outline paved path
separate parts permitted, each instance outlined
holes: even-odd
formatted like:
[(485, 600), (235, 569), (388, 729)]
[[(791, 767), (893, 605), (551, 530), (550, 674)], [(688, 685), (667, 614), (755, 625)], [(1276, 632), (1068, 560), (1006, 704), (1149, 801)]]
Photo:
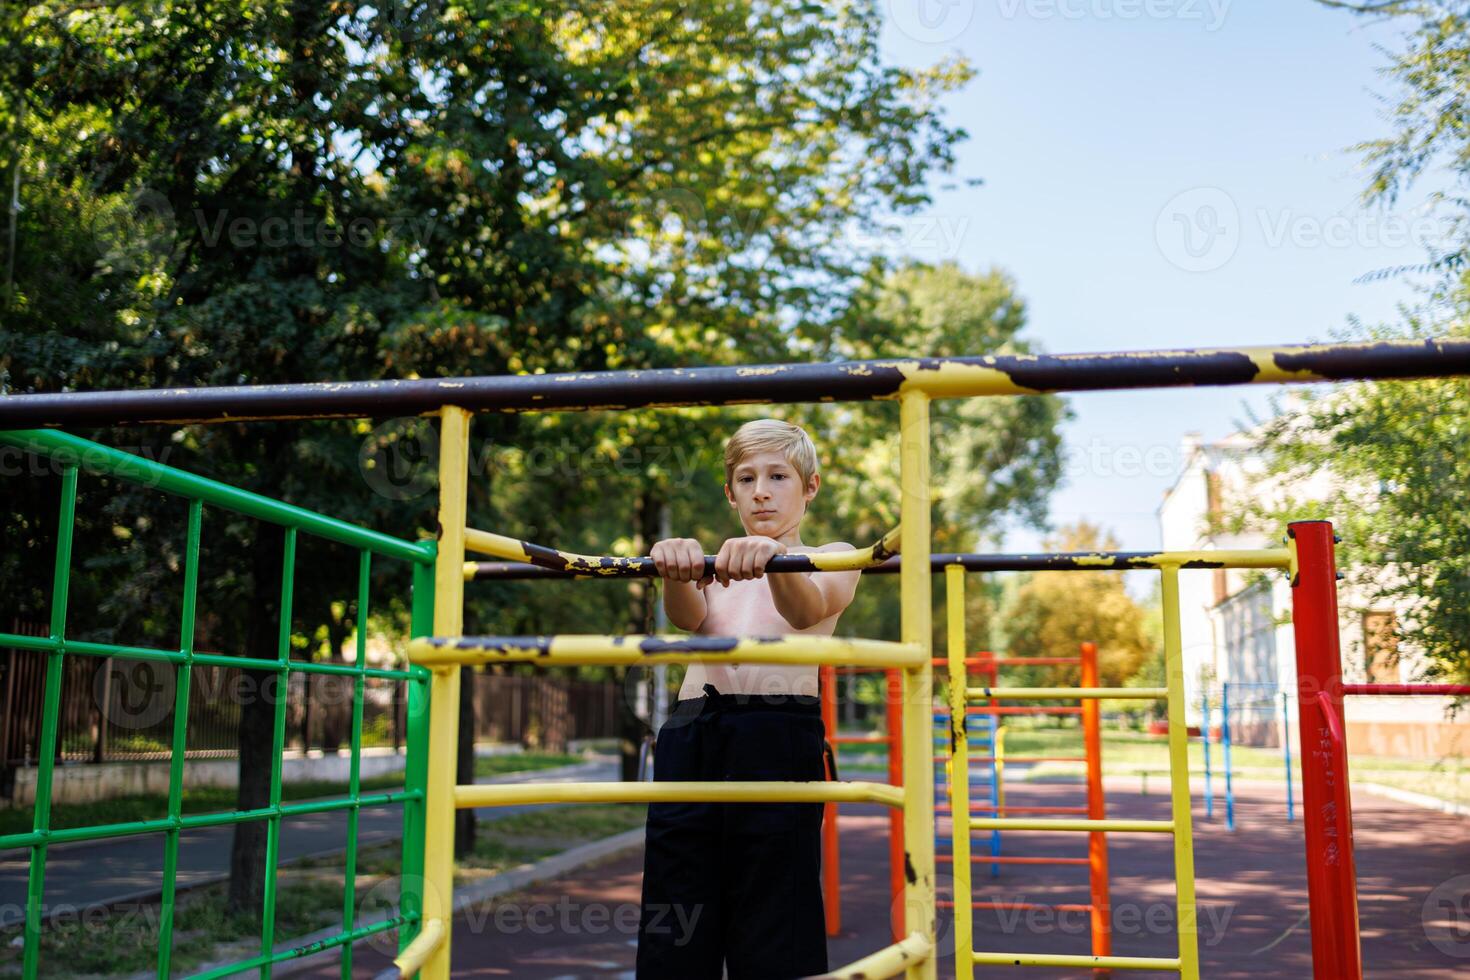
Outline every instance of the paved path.
[[(1206, 822), (1200, 797), (1194, 798), (1202, 974), (1212, 980), (1300, 979), (1311, 975), (1301, 823), (1286, 823), (1282, 786), (1237, 784), (1237, 831), (1224, 830), (1222, 807)], [(1354, 791), (1354, 806), (1365, 973), (1395, 980), (1450, 980), (1467, 976), (1470, 944), (1456, 905), (1470, 900), (1470, 821)], [(641, 866), (641, 850), (495, 901), (494, 907), (458, 917), (454, 931), (454, 976), (555, 980), (632, 980)], [(1164, 835), (1109, 835), (1115, 954), (1169, 956), (1175, 953), (1171, 844)], [(876, 808), (856, 806), (842, 808), (842, 931), (828, 943), (832, 966), (848, 963), (887, 942), (888, 920), (886, 849), (887, 819)], [(1086, 917), (989, 912), (975, 914), (976, 947), (992, 951), (1089, 952)], [(977, 900), (1047, 902), (1087, 902), (1085, 867), (1005, 866), (993, 880), (983, 865), (977, 868)], [(1156, 790), (1142, 797), (1136, 779), (1109, 789), (1109, 817), (1167, 819), (1169, 799)], [(1009, 834), (1004, 838), (1006, 854), (1085, 854), (1081, 834)], [(1007, 791), (1010, 802), (1073, 806), (1082, 799), (1080, 785), (1020, 784)], [(389, 965), (388, 941), (359, 945), (353, 975), (368, 979)], [(1015, 976), (1019, 980), (1092, 980), (1090, 971), (997, 968), (985, 976)], [(940, 977), (953, 974), (951, 933), (947, 915), (941, 919)], [(307, 975), (324, 980), (340, 976), (338, 964), (313, 967)], [(947, 883), (948, 869), (940, 865), (941, 883)], [(1174, 975), (1140, 971), (1139, 977)]]
[[(63, 845), (48, 849), (44, 900), (47, 914), (69, 914), (75, 909), (154, 896), (161, 892), (165, 837), (161, 833)], [(223, 880), (227, 877), (233, 827), (215, 827), (186, 832), (181, 837), (177, 880), (181, 889)], [(283, 819), (280, 860), (284, 863), (310, 856), (338, 852), (345, 846), (346, 822), (343, 812), (326, 812)], [(30, 851), (26, 849), (0, 850), (0, 927), (23, 921)], [(617, 762), (601, 758), (588, 763), (477, 780), (486, 783), (597, 781), (617, 779)], [(401, 805), (363, 809), (359, 823), (359, 843), (366, 846), (395, 841), (401, 836)], [(486, 821), (541, 807), (531, 806), (477, 808), (477, 816)]]

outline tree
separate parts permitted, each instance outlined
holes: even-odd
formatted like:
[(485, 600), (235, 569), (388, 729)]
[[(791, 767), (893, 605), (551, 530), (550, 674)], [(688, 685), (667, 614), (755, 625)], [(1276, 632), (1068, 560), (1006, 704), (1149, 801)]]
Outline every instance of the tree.
[[(1075, 656), (1082, 641), (1097, 643), (1101, 685), (1121, 686), (1141, 669), (1159, 642), (1146, 633), (1146, 611), (1127, 593), (1122, 573), (1112, 571), (1035, 572), (1024, 577), (1006, 598), (1000, 618), (1006, 634), (1006, 653), (1020, 657), (1047, 656)], [(1047, 544), (1048, 550), (1075, 551), (1117, 550), (1117, 541), (1097, 526), (1083, 522), (1062, 529)], [(1074, 685), (1081, 682), (1077, 667), (1026, 667), (1033, 677), (1014, 682), (1028, 686)]]
[[(192, 5), (23, 3), (0, 12), (0, 131), (6, 136), (5, 185), (20, 188), (3, 243), (7, 285), (0, 328), (0, 383), (6, 393), (669, 366), (810, 357), (811, 338), (885, 268), (853, 240), (874, 241), (888, 217), (919, 209), (965, 133), (944, 123), (936, 103), (972, 74), (960, 60), (912, 71), (884, 65), (878, 50), (882, 7), (873, 0), (836, 8), (776, 0), (691, 6), (673, 1), (556, 3), (203, 0)], [(639, 493), (682, 494), (648, 453), (662, 439), (697, 440), (688, 416), (623, 413), (575, 418), (479, 417), (475, 437), (499, 448), (594, 447), (597, 471), (543, 472), (517, 483), (489, 470), (471, 482), (470, 521), (572, 546), (627, 537)], [(107, 442), (172, 453), (170, 462), (275, 497), (410, 538), (433, 524), (432, 497), (356, 492), (358, 450), (373, 425), (270, 423), (92, 433)], [(247, 521), (223, 521), (209, 538), (237, 561), (203, 566), (220, 642), (244, 635), (244, 653), (274, 658), (275, 635), (261, 615), (280, 600), (279, 533)], [(623, 629), (629, 602), (580, 584), (577, 603), (504, 603), (511, 586), (476, 587), (467, 600), (467, 623), (491, 632), (577, 621), (582, 629)], [(259, 698), (243, 706), (240, 734), (240, 808), (265, 803), (270, 704)], [(313, 618), (352, 593), (349, 562), (296, 581), (292, 649), (327, 625)], [(78, 519), (104, 528), (176, 514), (177, 505), (124, 486), (116, 497), (86, 496)], [(237, 827), (229, 903), (254, 913), (263, 881), (263, 826)], [(159, 553), (133, 544), (114, 558), (113, 577), (146, 582)], [(113, 603), (118, 631), (169, 622), (152, 604)], [(45, 553), (40, 523), (9, 530), (23, 553)], [(408, 588), (404, 568), (376, 573), (375, 594)], [(6, 561), (0, 567), (29, 596), (32, 566)], [(16, 505), (39, 515), (55, 510), (43, 487)]]

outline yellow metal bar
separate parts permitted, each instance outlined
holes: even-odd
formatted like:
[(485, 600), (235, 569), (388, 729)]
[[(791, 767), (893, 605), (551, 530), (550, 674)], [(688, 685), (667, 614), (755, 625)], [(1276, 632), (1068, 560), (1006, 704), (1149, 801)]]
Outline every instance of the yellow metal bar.
[(639, 665), (655, 662), (693, 663), (698, 662), (781, 664), (822, 664), (873, 667), (913, 667), (927, 661), (928, 650), (918, 644), (795, 634), (783, 637), (660, 636), (644, 635), (570, 635), (499, 637), (456, 637), (452, 635), (418, 638), (409, 643), (409, 659), (416, 664), (434, 666), (514, 662), (533, 662), (540, 666), (601, 665)]
[(995, 698), (1021, 700), (1060, 699), (1101, 699), (1134, 700), (1163, 699), (1168, 697), (1168, 688), (1105, 688), (1049, 687), (1028, 688), (1020, 687), (976, 687), (966, 689), (966, 697), (970, 700)]
[[(456, 666), (434, 669), (430, 690), (429, 746), (425, 802), (425, 848), (422, 928), (427, 931), (436, 922), (443, 931), (443, 941), (430, 950), (421, 970), (427, 980), (449, 980), (453, 893), (454, 790), (457, 753), (460, 671)], [(439, 538), (435, 570), (434, 633), (441, 636), (455, 636), (462, 632), (464, 540), (467, 500), (467, 471), (470, 413), (457, 407), (445, 405), (440, 414), (439, 508), (438, 513)]]
[(967, 644), (965, 626), (965, 570), (959, 565), (946, 566), (947, 658), (950, 748), (948, 785), (951, 799), (953, 894), (954, 906), (953, 925), (956, 980), (973, 980), (973, 967), (969, 955), (974, 949), (971, 866), (968, 739), (966, 721), (967, 673), (965, 663)]
[(884, 783), (857, 781), (828, 781), (806, 782), (782, 781), (687, 781), (683, 782), (592, 782), (504, 784), (462, 784), (455, 788), (454, 803), (459, 808), (531, 804), (572, 803), (729, 802), (810, 802), (877, 803), (895, 807), (904, 806), (903, 789)]
[(1180, 616), (1178, 567), (1169, 567), (1162, 570), (1162, 604), (1165, 647), (1172, 817), (1174, 825), (1174, 852), (1180, 971), (1183, 980), (1199, 980), (1199, 968), (1197, 929), (1197, 912), (1193, 852), (1189, 774)]
[(446, 928), (442, 919), (425, 920), (421, 930), (414, 940), (400, 952), (393, 962), (400, 978), (414, 977), (424, 966), (429, 957), (441, 947), (446, 935)]
[(932, 957), (933, 947), (929, 940), (920, 933), (912, 933), (903, 940), (841, 968), (807, 980), (882, 980), (898, 976)]
[[(933, 708), (931, 576), (928, 560), (905, 562), (900, 569), (901, 641), (922, 647), (922, 662), (903, 671), (902, 744), (905, 865), (904, 933), (922, 935), (932, 948), (936, 940), (936, 921), (932, 712)], [(929, 400), (922, 392), (906, 392), (900, 396), (900, 423), (901, 551), (912, 556), (928, 556), (931, 551), (931, 510)], [(907, 980), (937, 980), (937, 968), (931, 957), (906, 967)]]
[(993, 778), (996, 784), (997, 794), (997, 817), (1005, 818), (1006, 802), (1006, 794), (1004, 778), (1005, 766), (1005, 738), (1007, 730), (1005, 726), (997, 726), (994, 737), (994, 745)]
[(1092, 820), (1087, 819), (1011, 818), (974, 818), (969, 825), (975, 830), (989, 830), (1086, 832), (1099, 831), (1138, 833), (1170, 833), (1174, 831), (1174, 822), (1168, 821), (1113, 819)]
[(973, 963), (980, 965), (1110, 969), (1163, 970), (1180, 970), (1180, 961), (1176, 958), (1117, 956), (1100, 956), (1053, 954), (991, 953), (975, 952)]

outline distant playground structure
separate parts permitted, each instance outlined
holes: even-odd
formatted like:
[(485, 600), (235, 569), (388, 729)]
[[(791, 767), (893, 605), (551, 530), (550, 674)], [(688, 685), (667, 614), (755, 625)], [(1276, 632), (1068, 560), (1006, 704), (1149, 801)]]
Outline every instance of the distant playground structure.
[[(1112, 970), (1169, 970), (1191, 980), (1200, 977), (1179, 596), (1180, 576), (1202, 569), (1239, 568), (1282, 571), (1290, 580), (1297, 673), (1296, 721), (1303, 743), (1301, 813), (1307, 858), (1312, 956), (1317, 980), (1362, 976), (1343, 700), (1348, 695), (1470, 694), (1470, 686), (1342, 684), (1333, 529), (1323, 521), (1292, 523), (1282, 547), (1250, 550), (989, 555), (932, 553), (929, 407), (933, 399), (1019, 396), (1047, 392), (1470, 375), (1470, 341), (1433, 341), (1079, 355), (928, 358), (866, 362), (177, 390), (19, 395), (0, 399), (0, 441), (59, 462), (61, 490), (48, 636), (0, 635), (0, 645), (47, 654), (46, 707), (40, 740), (34, 829), (0, 838), (0, 847), (29, 850), (23, 976), (38, 976), (48, 847), (65, 842), (154, 834), (165, 836), (165, 929), (172, 911), (179, 834), (196, 827), (264, 820), (269, 831), (267, 895), (259, 955), (200, 976), (261, 971), (305, 952), (275, 949), (273, 883), (282, 817), (304, 812), (341, 812), (350, 832), (342, 933), (312, 949), (342, 948), (343, 976), (352, 974), (351, 944), (375, 932), (398, 930), (397, 975), (445, 978), (452, 967), (454, 810), (512, 804), (657, 801), (878, 803), (891, 808), (902, 834), (902, 902), (896, 942), (874, 936), (873, 952), (829, 977), (938, 977), (937, 909), (935, 763), (946, 762), (954, 907), (953, 975), (968, 980), (979, 967), (1028, 966)], [(863, 550), (773, 558), (771, 574), (883, 567), (900, 577), (902, 615), (899, 641), (811, 637), (463, 636), (465, 583), (500, 576), (652, 576), (652, 559), (576, 555), (465, 524), (469, 434), (474, 413), (892, 399), (900, 402), (901, 526)], [(455, 784), (460, 667), (529, 661), (547, 667), (722, 661), (893, 670), (900, 781)], [(344, 673), (356, 683), (350, 794), (330, 802), (281, 803), (279, 762), (273, 767), (271, 805), (256, 811), (182, 816), (182, 760), (193, 666), (243, 660), (198, 653), (192, 648), (203, 508), (221, 509), (285, 528), (280, 658), (249, 664), (284, 679), (299, 671)], [(428, 414), (439, 419), (438, 535), (431, 541), (400, 540), (54, 431), (63, 426), (367, 417)], [(1022, 834), (1037, 831), (1085, 834), (1090, 863), (1105, 834), (1159, 835), (1172, 841), (1178, 951), (1166, 957), (995, 952), (973, 948), (971, 867), (1006, 855), (971, 853), (972, 833)], [(1154, 571), (1162, 586), (1166, 681), (1163, 687), (1102, 687), (1093, 672), (1074, 687), (1018, 687), (971, 669), (959, 607), (966, 572), (1102, 570)], [(992, 801), (970, 803), (971, 765), (1000, 767), (999, 726), (965, 724), (1017, 704), (1078, 700), (1084, 723), (1102, 701), (1162, 701), (1168, 716), (1170, 820), (1113, 819), (1090, 799), (1086, 815), (1006, 814), (996, 779), (979, 781)], [(178, 674), (169, 813), (154, 820), (57, 830), (49, 822), (62, 661), (75, 657), (122, 656), (172, 664)], [(178, 649), (137, 648), (66, 637), (73, 518), (82, 472), (142, 482), (188, 501), (185, 602)], [(291, 661), (287, 649), (297, 539), (302, 533), (330, 539), (358, 553), (360, 617), (368, 614), (373, 561), (404, 561), (413, 568), (411, 667), (398, 671)], [(358, 813), (367, 806), (403, 805), (402, 895), (395, 914), (371, 925), (357, 922), (351, 861)], [(361, 685), (373, 675), (409, 684), (407, 785), (400, 793), (360, 793)], [(950, 638), (938, 671), (932, 646), (932, 574), (946, 575)], [(170, 942), (159, 944), (159, 976), (170, 976)], [(285, 727), (278, 716), (274, 746), (278, 761)], [(948, 726), (935, 752), (935, 715)]]

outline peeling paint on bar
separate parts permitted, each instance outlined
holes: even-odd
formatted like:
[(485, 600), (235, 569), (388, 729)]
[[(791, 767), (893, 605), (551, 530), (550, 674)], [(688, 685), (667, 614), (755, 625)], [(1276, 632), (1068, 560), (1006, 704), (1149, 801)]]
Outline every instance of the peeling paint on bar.
[(1470, 374), (1470, 340), (1445, 338), (1410, 341), (1056, 355), (1010, 355), (606, 372), (119, 391), (11, 394), (0, 398), (0, 429), (139, 423), (185, 424), (272, 419), (379, 418), (432, 413), (448, 402), (472, 411), (518, 412), (560, 410), (591, 410), (890, 399), (915, 388), (940, 398), (1169, 387), (1439, 377)]

